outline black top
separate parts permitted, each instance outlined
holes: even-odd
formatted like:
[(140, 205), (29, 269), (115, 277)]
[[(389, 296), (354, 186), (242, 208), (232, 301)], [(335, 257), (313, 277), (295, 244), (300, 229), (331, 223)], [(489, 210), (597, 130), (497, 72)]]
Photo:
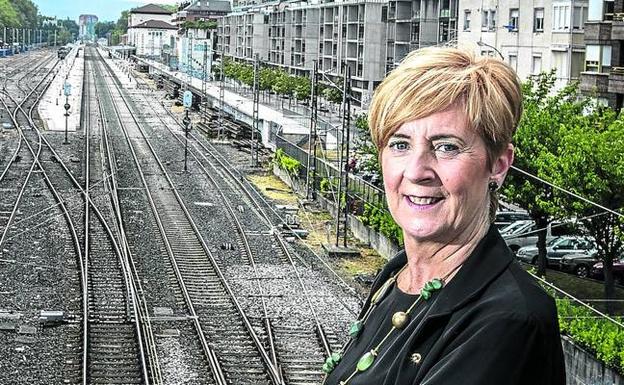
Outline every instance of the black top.
[[(512, 254), (493, 225), (456, 275), (441, 291), (414, 311), (415, 316), (405, 329), (383, 344), (378, 357), (367, 371), (357, 374), (349, 381), (349, 385), (365, 384), (376, 385), (422, 384), (451, 385), (565, 385), (565, 367), (554, 300), (512, 259)], [(391, 318), (397, 306), (405, 306), (400, 295), (414, 297), (400, 292), (396, 288), (382, 301), (371, 315), (363, 331), (328, 378), (325, 385), (337, 385), (352, 373), (359, 358), (388, 332)], [(373, 284), (372, 294), (393, 274), (406, 264), (406, 255), (402, 251), (386, 265)], [(370, 296), (361, 313), (365, 313), (370, 304)]]

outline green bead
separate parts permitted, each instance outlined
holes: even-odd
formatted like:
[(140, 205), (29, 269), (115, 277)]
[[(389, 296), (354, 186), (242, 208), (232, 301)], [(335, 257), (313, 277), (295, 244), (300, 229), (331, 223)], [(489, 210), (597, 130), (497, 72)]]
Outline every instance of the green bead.
[(372, 351), (368, 352), (362, 356), (359, 360), (357, 364), (357, 370), (361, 372), (363, 372), (370, 368), (370, 367), (374, 362), (375, 358), (377, 354), (374, 350), (370, 350)]
[(332, 372), (333, 370), (333, 365), (331, 365), (331, 366), (326, 363), (324, 363), (322, 367), (322, 370), (323, 372), (328, 374)]
[(431, 292), (428, 290), (424, 288), (423, 288), (420, 293), (421, 297), (425, 300), (428, 300), (431, 296)]
[(432, 285), (434, 290), (440, 290), (443, 286), (443, 282), (439, 279), (435, 278), (437, 279), (433, 279), (431, 282)]
[(354, 338), (358, 336), (361, 331), (363, 327), (363, 322), (360, 320), (355, 320), (351, 325), (348, 333), (351, 338)]
[(331, 358), (333, 362), (337, 363), (341, 360), (341, 356), (340, 353), (336, 352), (332, 352), (329, 358)]
[(432, 281), (427, 281), (429, 282), (426, 282), (423, 288), (425, 290), (430, 291), (434, 290), (434, 285), (433, 287)]

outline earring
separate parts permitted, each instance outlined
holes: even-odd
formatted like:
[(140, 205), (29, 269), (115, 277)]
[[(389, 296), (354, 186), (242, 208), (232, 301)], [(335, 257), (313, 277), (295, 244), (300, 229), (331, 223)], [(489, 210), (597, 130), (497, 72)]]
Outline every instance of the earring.
[(490, 192), (495, 192), (497, 191), (499, 187), (497, 183), (498, 182), (492, 181), (491, 180), (488, 184), (488, 188)]

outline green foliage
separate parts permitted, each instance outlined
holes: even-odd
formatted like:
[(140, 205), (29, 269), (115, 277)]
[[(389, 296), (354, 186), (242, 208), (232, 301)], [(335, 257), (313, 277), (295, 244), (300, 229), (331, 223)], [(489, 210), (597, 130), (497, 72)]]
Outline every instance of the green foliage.
[(19, 26), (23, 28), (37, 28), (39, 19), (38, 16), (38, 9), (36, 5), (30, 0), (9, 0), (17, 15), (19, 22)]
[(324, 88), (321, 95), (326, 99), (331, 102), (336, 103), (342, 103), (342, 91), (339, 90), (333, 87), (328, 87)]
[(620, 327), (605, 319), (599, 318), (592, 318), (596, 315), (592, 311), (584, 307), (574, 305), (568, 298), (556, 299), (560, 328), (562, 332), (568, 335), (577, 343), (589, 351), (608, 366), (616, 369), (619, 373), (624, 374), (624, 331)]
[(301, 169), (301, 163), (295, 159), (289, 156), (280, 148), (278, 148), (275, 153), (274, 158), (275, 164), (281, 169), (285, 171), (292, 177), (299, 177)]
[(115, 22), (110, 21), (106, 21), (104, 22), (97, 22), (94, 27), (94, 31), (97, 37), (100, 38), (106, 38), (107, 34), (111, 33), (114, 29), (116, 25)]
[(296, 99), (301, 100), (309, 99), (311, 92), (311, 84), (309, 78), (301, 77), (293, 77), (294, 85), (294, 95)]
[(373, 229), (378, 231), (394, 242), (399, 245), (403, 245), (403, 231), (396, 223), (389, 212), (384, 208), (375, 206), (365, 202), (362, 215), (359, 217), (363, 224)]
[(0, 22), (3, 26), (12, 27), (17, 27), (21, 26), (21, 21), (15, 9), (12, 5), (8, 0), (0, 0)]
[(217, 22), (213, 20), (194, 20), (192, 21), (186, 21), (182, 24), (182, 28), (187, 29), (211, 30), (217, 28)]

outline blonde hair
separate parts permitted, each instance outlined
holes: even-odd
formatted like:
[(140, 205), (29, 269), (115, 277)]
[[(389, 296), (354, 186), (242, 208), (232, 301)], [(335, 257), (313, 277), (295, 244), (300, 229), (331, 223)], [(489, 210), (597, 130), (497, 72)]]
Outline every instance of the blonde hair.
[[(376, 89), (369, 111), (368, 121), (373, 141), (381, 154), (393, 134), (405, 123), (444, 111), (454, 106), (458, 106), (465, 111), (468, 124), (485, 142), (488, 153), (489, 165), (498, 157), (511, 141), (522, 112), (522, 95), (520, 82), (514, 70), (501, 60), (489, 57), (476, 56), (473, 52), (453, 47), (428, 47), (411, 52), (396, 69), (392, 71)], [(490, 218), (492, 219), (498, 204), (495, 192), (490, 197)]]

